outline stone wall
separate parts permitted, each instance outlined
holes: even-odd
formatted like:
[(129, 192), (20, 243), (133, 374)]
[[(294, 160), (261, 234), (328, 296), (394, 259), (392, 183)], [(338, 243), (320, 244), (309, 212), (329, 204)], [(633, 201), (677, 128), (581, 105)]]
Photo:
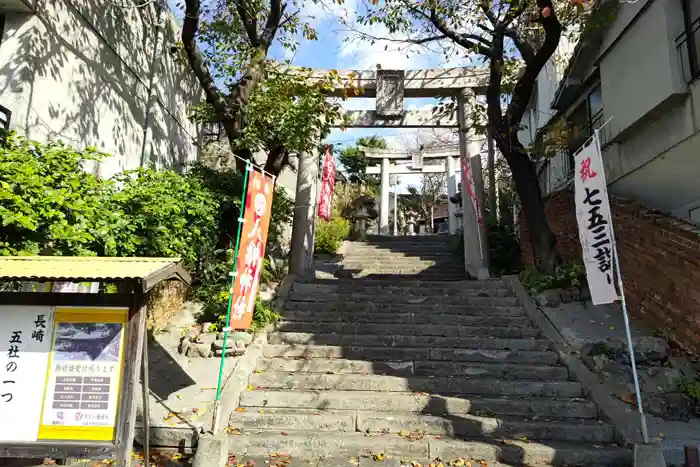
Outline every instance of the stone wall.
[[(634, 202), (618, 198), (611, 198), (611, 205), (624, 282), (630, 314), (667, 335), (687, 349), (700, 353), (700, 229), (671, 217), (649, 210)], [(563, 260), (581, 260), (581, 255), (574, 209), (573, 192), (565, 191), (552, 195), (547, 201), (547, 215), (551, 226), (558, 239), (557, 249)], [(524, 264), (529, 265), (534, 264), (529, 232), (521, 215), (519, 220)]]

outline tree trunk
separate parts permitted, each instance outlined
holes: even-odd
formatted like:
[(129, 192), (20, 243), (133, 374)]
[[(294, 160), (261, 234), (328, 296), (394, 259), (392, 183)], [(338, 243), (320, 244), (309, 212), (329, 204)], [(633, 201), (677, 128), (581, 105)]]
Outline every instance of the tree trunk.
[(490, 130), (487, 130), (487, 144), (488, 156), (487, 160), (488, 182), (488, 203), (490, 214), (490, 221), (494, 223), (498, 222), (497, 197), (496, 175), (495, 164), (495, 154), (494, 141)]
[(551, 229), (546, 218), (545, 207), (535, 169), (527, 154), (522, 151), (514, 150), (506, 150), (499, 148), (510, 166), (515, 184), (521, 203), (524, 216), (530, 231), (532, 241), (535, 264), (539, 271), (549, 274), (553, 274), (560, 261), (556, 251), (556, 238)]

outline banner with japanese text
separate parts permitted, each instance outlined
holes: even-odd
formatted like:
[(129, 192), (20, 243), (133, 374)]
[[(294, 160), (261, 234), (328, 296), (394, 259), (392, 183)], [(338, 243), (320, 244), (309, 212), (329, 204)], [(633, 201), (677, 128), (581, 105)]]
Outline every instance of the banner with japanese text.
[(243, 220), (243, 225), (239, 242), (234, 285), (232, 293), (230, 328), (235, 329), (248, 329), (251, 323), (263, 265), (274, 192), (274, 181), (271, 177), (252, 169), (249, 174)]
[(323, 165), (320, 195), (319, 194), (318, 213), (318, 217), (326, 221), (330, 221), (332, 216), (332, 205), (334, 192), (335, 178), (335, 161), (332, 152), (332, 148), (329, 144), (325, 146), (322, 167)]
[(472, 206), (475, 212), (476, 218), (479, 225), (483, 225), (483, 219), (477, 194), (469, 155), (466, 155), (461, 157), (462, 181), (470, 198)]
[(612, 227), (612, 219), (607, 190), (601, 153), (598, 140), (594, 137), (574, 155), (575, 169), (574, 173), (575, 185), (575, 203), (576, 215), (583, 258), (593, 305), (612, 303), (619, 298), (615, 285), (613, 266), (614, 242)]

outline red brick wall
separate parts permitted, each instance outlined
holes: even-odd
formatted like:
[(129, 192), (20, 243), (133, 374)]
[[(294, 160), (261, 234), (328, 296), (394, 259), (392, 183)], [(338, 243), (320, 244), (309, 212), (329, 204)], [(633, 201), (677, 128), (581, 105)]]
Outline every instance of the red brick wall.
[[(660, 330), (689, 350), (700, 353), (700, 229), (668, 216), (651, 211), (632, 201), (614, 198), (611, 202), (614, 224), (629, 312), (633, 316)], [(574, 210), (573, 192), (561, 192), (551, 197), (547, 202), (547, 217), (558, 241), (557, 250), (564, 260), (580, 260), (581, 256)], [(521, 215), (519, 220), (523, 258), (526, 265), (534, 264), (529, 232)]]

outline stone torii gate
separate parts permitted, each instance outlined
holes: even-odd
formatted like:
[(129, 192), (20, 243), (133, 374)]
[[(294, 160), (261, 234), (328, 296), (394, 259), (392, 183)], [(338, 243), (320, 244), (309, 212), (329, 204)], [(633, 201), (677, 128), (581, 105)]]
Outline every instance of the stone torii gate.
[[(459, 130), (459, 156), (471, 162), (479, 205), (483, 212), (484, 202), (480, 147), (471, 128), (468, 109), (474, 105), (477, 94), (483, 93), (488, 79), (488, 69), (464, 68), (413, 70), (383, 70), (379, 68), (375, 71), (339, 71), (340, 82), (329, 96), (359, 98), (376, 97), (376, 110), (362, 110), (346, 111), (343, 119), (335, 123), (335, 127), (358, 128), (454, 128)], [(313, 249), (317, 195), (318, 166), (317, 153), (299, 154), (294, 221), (291, 244), (290, 271), (302, 277), (313, 273)], [(488, 278), (488, 250), (485, 227), (477, 222), (477, 216), (471, 206), (466, 188), (466, 183), (462, 183), (465, 268), (467, 275), (476, 279)], [(437, 113), (432, 109), (404, 110), (404, 97), (417, 98), (452, 97), (457, 97), (457, 111), (450, 114)], [(389, 158), (386, 154), (381, 155), (382, 165), (379, 169), (382, 180), (382, 190), (380, 202), (380, 232), (388, 234)], [(454, 160), (452, 155), (441, 155), (446, 161), (442, 170), (452, 174), (453, 186), (451, 193), (448, 183), (448, 194), (454, 195), (456, 191)], [(330, 74), (330, 70), (314, 70), (310, 78), (321, 80)], [(453, 214), (456, 207), (451, 205), (450, 209)]]
[[(368, 158), (381, 160), (381, 165), (367, 167), (367, 174), (380, 174), (380, 217), (379, 232), (383, 234), (389, 234), (389, 179), (391, 174), (416, 174), (447, 173), (447, 187), (448, 197), (454, 196), (457, 192), (457, 186), (456, 173), (460, 165), (459, 156), (459, 146), (454, 147), (432, 148), (418, 151), (409, 155), (405, 151), (397, 150), (360, 147)], [(452, 203), (448, 203), (448, 217), (449, 233), (453, 235), (458, 233), (457, 218), (457, 207)], [(411, 165), (393, 165), (391, 160), (400, 160), (411, 157)], [(424, 159), (444, 159), (436, 163), (424, 164)]]

